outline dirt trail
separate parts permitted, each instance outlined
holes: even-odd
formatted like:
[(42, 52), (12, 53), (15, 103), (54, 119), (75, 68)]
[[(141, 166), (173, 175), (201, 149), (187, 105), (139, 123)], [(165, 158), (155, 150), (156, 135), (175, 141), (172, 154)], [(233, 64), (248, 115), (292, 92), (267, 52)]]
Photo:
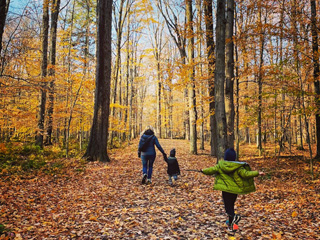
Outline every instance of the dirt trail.
[[(161, 144), (167, 153), (175, 146), (181, 170), (181, 176), (172, 188), (167, 183), (166, 164), (158, 150), (151, 185), (141, 185), (141, 162), (137, 155), (137, 141), (124, 149), (113, 150), (110, 154), (112, 161), (106, 164), (100, 163), (89, 163), (84, 173), (73, 168), (65, 175), (52, 177), (44, 175), (28, 179), (22, 179), (18, 178), (13, 181), (0, 181), (2, 196), (0, 200), (0, 221), (16, 233), (16, 239), (255, 239), (320, 239), (319, 214), (319, 188), (315, 188), (303, 182), (295, 176), (294, 170), (284, 172), (272, 170), (275, 163), (271, 161), (265, 162), (248, 160), (253, 168), (263, 168), (270, 173), (270, 177), (256, 179), (257, 192), (239, 197), (236, 203), (236, 211), (243, 216), (239, 224), (240, 229), (234, 237), (227, 234), (225, 223), (226, 218), (220, 192), (211, 190), (215, 178), (195, 172), (187, 172), (186, 169), (200, 169), (214, 165), (216, 160), (209, 156), (209, 150), (199, 151), (199, 155), (195, 156), (188, 153), (189, 145), (185, 140), (167, 140), (159, 139)], [(291, 160), (285, 159), (286, 163)]]

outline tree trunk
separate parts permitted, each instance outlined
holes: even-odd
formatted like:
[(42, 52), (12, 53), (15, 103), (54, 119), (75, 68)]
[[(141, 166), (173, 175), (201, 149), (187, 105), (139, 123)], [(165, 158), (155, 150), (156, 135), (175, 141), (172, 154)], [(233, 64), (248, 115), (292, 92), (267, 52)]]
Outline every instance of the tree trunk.
[(225, 0), (218, 0), (217, 3), (216, 31), (216, 54), (215, 77), (215, 112), (216, 118), (217, 140), (217, 160), (223, 160), (225, 151), (227, 147), (227, 128), (226, 124), (225, 101), (224, 95), (225, 73), (225, 29), (226, 25), (225, 18)]
[(204, 5), (205, 14), (206, 36), (207, 49), (208, 69), (209, 94), (210, 100), (209, 110), (210, 112), (210, 133), (211, 137), (210, 144), (211, 150), (210, 152), (211, 156), (216, 156), (217, 151), (216, 126), (215, 104), (214, 95), (214, 67), (215, 63), (214, 54), (215, 48), (213, 34), (213, 20), (212, 11), (213, 9), (211, 0), (205, 0)]
[[(71, 58), (72, 40), (72, 36), (74, 21), (75, 4), (75, 0), (74, 0), (71, 14), (71, 19), (70, 34), (69, 38), (68, 55), (68, 74), (67, 81), (68, 87), (66, 93), (66, 115), (67, 117), (69, 105), (69, 95), (71, 94), (72, 90), (69, 86), (71, 78)], [(69, 137), (70, 135), (68, 123), (68, 117), (65, 118), (65, 129), (64, 133), (65, 141), (64, 139), (66, 151), (66, 156), (68, 159), (69, 149)]]
[(45, 79), (47, 75), (47, 68), (48, 62), (47, 64), (48, 58), (47, 60), (48, 50), (48, 41), (49, 19), (49, 0), (44, 0), (43, 3), (43, 10), (42, 31), (41, 37), (42, 43), (42, 54), (41, 71), (41, 75), (42, 81), (41, 85), (40, 100), (38, 118), (38, 128), (36, 138), (36, 145), (40, 146), (42, 149), (43, 145), (44, 125), (44, 124), (46, 105), (46, 98), (47, 100), (46, 91), (46, 81)]
[[(116, 57), (115, 64), (113, 70), (113, 76), (112, 74), (113, 80), (112, 103), (115, 104), (117, 103), (118, 95), (118, 85), (119, 74), (121, 66), (121, 45), (122, 41), (123, 27), (126, 16), (126, 15), (123, 14), (125, 0), (121, 0), (118, 15), (119, 17), (116, 28), (117, 37), (116, 46)], [(114, 120), (111, 122), (111, 126), (113, 121), (114, 123), (115, 122), (117, 111), (116, 107), (114, 105), (111, 109), (111, 115), (113, 119)], [(113, 139), (115, 136), (116, 132), (112, 131), (111, 132), (111, 137), (110, 142), (111, 140), (111, 145), (113, 145)], [(113, 126), (109, 127), (114, 130)]]
[(259, 152), (259, 156), (261, 156), (262, 152), (262, 93), (263, 85), (262, 81), (263, 77), (264, 54), (264, 44), (265, 40), (264, 31), (262, 28), (262, 11), (260, 8), (259, 13), (259, 21), (261, 26), (260, 37), (259, 35), (260, 41), (260, 53), (258, 79), (258, 118), (257, 116), (258, 126), (257, 145)]
[(47, 132), (46, 145), (52, 145), (52, 141), (53, 121), (54, 97), (55, 72), (56, 58), (56, 49), (57, 33), (57, 29), (58, 19), (60, 8), (60, 0), (54, 0), (52, 4), (51, 19), (51, 32), (50, 30), (51, 38), (50, 63), (50, 66), (48, 74), (50, 77), (49, 93), (48, 110), (48, 121)]
[(93, 161), (98, 160), (103, 162), (110, 161), (107, 152), (108, 128), (109, 118), (110, 96), (111, 61), (111, 46), (112, 4), (112, 0), (99, 0), (97, 7), (98, 22), (97, 39), (97, 54), (96, 77), (95, 103), (94, 106), (94, 114), (89, 143), (84, 157), (88, 160)]
[(195, 85), (194, 80), (195, 82), (194, 61), (194, 44), (193, 21), (192, 4), (192, 0), (186, 0), (186, 8), (187, 28), (187, 32), (189, 37), (188, 42), (188, 61), (189, 65), (188, 78), (189, 81), (188, 86), (189, 110), (190, 137), (190, 152), (193, 154), (197, 154), (197, 130), (196, 123), (197, 119), (196, 102)]
[[(239, 68), (238, 63), (235, 68), (235, 72), (236, 88), (236, 106), (235, 110), (236, 122), (236, 131), (235, 135), (236, 147), (237, 159), (239, 158), (240, 146), (240, 137), (239, 124), (240, 120), (239, 101), (239, 96), (240, 98), (239, 91)], [(240, 62), (239, 61), (238, 47), (236, 44), (235, 49), (235, 51), (236, 63)], [(237, 22), (237, 11), (235, 8), (235, 22)], [(237, 32), (237, 26), (236, 24), (235, 31), (235, 35)], [(235, 7), (236, 9), (236, 4)]]
[[(185, 30), (182, 28), (180, 23), (178, 23), (178, 16), (176, 16), (174, 11), (171, 10), (169, 6), (170, 1), (167, 1), (159, 0), (157, 4), (157, 6), (165, 20), (166, 23), (170, 34), (176, 45), (179, 50), (179, 51), (181, 58), (181, 63), (183, 67), (185, 67), (186, 61), (186, 50), (185, 48), (186, 44), (186, 37)], [(187, 87), (185, 90), (184, 88), (184, 105), (185, 109), (184, 113), (184, 117), (185, 139), (188, 140), (190, 139), (190, 135), (189, 112), (188, 91)], [(165, 9), (163, 9), (163, 4), (165, 5)], [(169, 13), (173, 15), (169, 17)]]
[[(157, 118), (156, 127), (159, 138), (161, 138), (162, 133), (161, 130), (161, 90), (162, 86), (161, 81), (161, 76), (160, 59), (160, 55), (161, 55), (160, 51), (162, 51), (157, 47), (159, 47), (157, 43), (157, 39), (155, 39), (156, 43), (156, 54), (157, 68), (157, 91), (156, 95), (157, 109)], [(156, 34), (155, 36), (157, 36)]]
[(1, 57), (2, 45), (2, 40), (5, 24), (7, 13), (9, 8), (10, 0), (0, 0), (0, 55)]
[(319, 75), (320, 71), (319, 56), (318, 40), (317, 25), (317, 18), (316, 1), (314, 0), (310, 0), (311, 8), (311, 23), (312, 39), (313, 61), (313, 68), (314, 66), (313, 75), (314, 79), (315, 95), (315, 99), (317, 110), (315, 115), (316, 123), (316, 157), (314, 158), (320, 158), (320, 92)]
[[(198, 41), (197, 48), (197, 54), (198, 52), (197, 59), (197, 66), (198, 64), (197, 71), (197, 75), (202, 77), (203, 73), (202, 69), (203, 65), (201, 61), (202, 59), (202, 55), (203, 33), (202, 29), (201, 24), (203, 21), (203, 12), (201, 2), (202, 4), (201, 0), (197, 0), (196, 2), (196, 6), (198, 15), (197, 20), (197, 43)], [(200, 150), (204, 150), (204, 103), (203, 99), (204, 91), (205, 87), (203, 82), (201, 82), (200, 85), (199, 94), (200, 98), (199, 100), (200, 102), (199, 113), (201, 121), (199, 128), (200, 147)]]
[(234, 100), (233, 96), (234, 92), (233, 87), (234, 89), (234, 42), (233, 38), (234, 18), (234, 0), (227, 0), (227, 10), (226, 33), (226, 83), (225, 96), (226, 106), (227, 128), (227, 143), (229, 148), (234, 148), (234, 121), (235, 115), (234, 104)]
[(124, 121), (125, 123), (125, 127), (126, 131), (124, 133), (124, 139), (127, 139), (129, 144), (130, 139), (131, 141), (130, 135), (130, 131), (128, 127), (129, 127), (127, 123), (129, 118), (129, 113), (128, 109), (129, 105), (129, 89), (130, 79), (129, 81), (130, 73), (130, 50), (130, 23), (129, 25), (130, 18), (130, 14), (128, 14), (127, 19), (127, 40), (126, 49), (127, 53), (126, 60), (126, 87), (125, 106), (127, 107), (125, 110), (125, 117)]

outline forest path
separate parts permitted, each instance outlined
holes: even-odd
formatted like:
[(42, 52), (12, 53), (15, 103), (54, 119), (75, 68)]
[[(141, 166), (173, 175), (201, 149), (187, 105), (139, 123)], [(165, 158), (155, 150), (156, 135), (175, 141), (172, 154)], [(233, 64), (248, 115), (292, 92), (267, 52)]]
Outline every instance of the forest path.
[[(279, 170), (274, 169), (275, 160), (249, 159), (240, 159), (249, 162), (253, 169), (264, 169), (268, 174), (263, 178), (259, 177), (255, 179), (257, 191), (251, 194), (239, 196), (236, 205), (236, 211), (243, 216), (239, 224), (240, 230), (233, 236), (227, 235), (225, 222), (226, 218), (220, 192), (211, 190), (215, 179), (197, 172), (187, 172), (186, 169), (200, 169), (214, 165), (216, 160), (209, 156), (209, 150), (200, 151), (198, 156), (188, 154), (189, 144), (183, 140), (159, 140), (167, 154), (174, 146), (181, 169), (181, 175), (173, 188), (167, 182), (166, 164), (158, 150), (151, 185), (141, 185), (141, 161), (137, 156), (137, 140), (125, 148), (113, 150), (110, 155), (112, 161), (106, 164), (97, 162), (88, 163), (84, 171), (70, 168), (66, 173), (53, 176), (45, 174), (24, 179), (20, 178), (1, 180), (0, 185), (2, 193), (0, 200), (0, 221), (17, 234), (15, 239), (255, 239), (320, 239), (319, 215), (319, 184), (311, 185), (303, 179), (304, 165), (302, 161), (286, 159), (281, 162)], [(249, 155), (250, 149), (243, 152)]]

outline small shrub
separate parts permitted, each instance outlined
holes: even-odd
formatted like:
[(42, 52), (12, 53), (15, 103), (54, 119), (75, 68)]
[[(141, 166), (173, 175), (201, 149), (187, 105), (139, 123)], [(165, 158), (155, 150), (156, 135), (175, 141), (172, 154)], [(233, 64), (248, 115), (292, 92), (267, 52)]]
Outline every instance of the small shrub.
[(34, 144), (32, 145), (24, 145), (22, 150), (20, 154), (26, 156), (30, 156), (28, 155), (34, 154), (36, 155), (42, 153), (43, 151), (40, 146), (34, 145)]
[(24, 161), (23, 161), (21, 165), (22, 169), (25, 171), (32, 169), (39, 169), (45, 165), (46, 165), (46, 161), (42, 159), (28, 159)]

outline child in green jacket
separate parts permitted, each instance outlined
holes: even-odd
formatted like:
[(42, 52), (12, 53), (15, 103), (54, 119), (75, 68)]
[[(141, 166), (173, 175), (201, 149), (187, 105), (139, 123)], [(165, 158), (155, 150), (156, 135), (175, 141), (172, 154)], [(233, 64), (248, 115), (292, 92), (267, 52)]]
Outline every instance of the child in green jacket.
[(221, 190), (224, 203), (225, 210), (229, 217), (226, 223), (228, 224), (228, 228), (230, 231), (234, 231), (238, 229), (237, 223), (240, 221), (241, 217), (240, 215), (236, 215), (234, 211), (234, 207), (238, 194), (246, 194), (255, 191), (255, 187), (253, 178), (259, 175), (259, 174), (263, 175), (265, 173), (256, 171), (251, 171), (250, 167), (247, 163), (235, 161), (236, 159), (236, 153), (234, 149), (230, 148), (225, 151), (224, 160), (219, 161), (218, 164), (213, 167), (207, 168), (200, 171), (207, 175), (216, 175), (214, 187), (215, 190)]

